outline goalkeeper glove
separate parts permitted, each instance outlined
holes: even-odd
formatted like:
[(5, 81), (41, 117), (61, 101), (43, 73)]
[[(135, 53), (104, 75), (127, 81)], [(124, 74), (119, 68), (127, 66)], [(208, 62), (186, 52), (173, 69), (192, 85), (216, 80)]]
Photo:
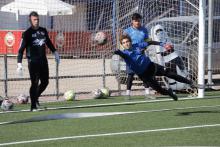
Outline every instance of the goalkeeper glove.
[(23, 70), (22, 63), (17, 63), (17, 71), (18, 75), (22, 77), (23, 75)]
[(57, 51), (54, 52), (55, 60), (58, 64), (60, 63), (60, 59), (59, 55)]
[(168, 51), (172, 51), (173, 49), (173, 45), (167, 43), (166, 45), (165, 43), (163, 47)]

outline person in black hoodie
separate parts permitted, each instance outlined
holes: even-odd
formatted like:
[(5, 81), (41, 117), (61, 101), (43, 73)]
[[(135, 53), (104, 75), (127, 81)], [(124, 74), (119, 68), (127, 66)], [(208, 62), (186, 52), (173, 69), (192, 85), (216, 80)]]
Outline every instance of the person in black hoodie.
[(39, 26), (39, 16), (37, 12), (34, 11), (30, 13), (29, 18), (29, 22), (30, 20), (31, 27), (26, 30), (22, 35), (22, 38), (18, 52), (17, 63), (17, 71), (21, 76), (22, 74), (22, 59), (25, 48), (26, 50), (26, 55), (28, 62), (28, 67), (31, 81), (31, 85), (29, 93), (30, 93), (31, 103), (31, 109), (29, 110), (33, 111), (37, 110), (37, 104), (39, 107), (39, 97), (41, 94), (46, 88), (49, 82), (49, 72), (48, 63), (46, 55), (46, 46), (52, 51), (55, 57), (56, 62), (59, 63), (60, 61), (59, 55), (51, 41), (45, 28)]

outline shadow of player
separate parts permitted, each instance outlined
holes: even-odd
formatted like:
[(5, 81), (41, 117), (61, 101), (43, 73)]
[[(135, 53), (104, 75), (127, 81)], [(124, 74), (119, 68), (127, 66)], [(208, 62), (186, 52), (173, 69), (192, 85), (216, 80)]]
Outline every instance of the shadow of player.
[(176, 115), (181, 116), (190, 115), (199, 113), (201, 114), (205, 113), (203, 114), (210, 113), (220, 113), (220, 110), (216, 110), (210, 111), (212, 110), (208, 110), (204, 111), (206, 110), (203, 110), (199, 111), (194, 111), (184, 112), (180, 112)]

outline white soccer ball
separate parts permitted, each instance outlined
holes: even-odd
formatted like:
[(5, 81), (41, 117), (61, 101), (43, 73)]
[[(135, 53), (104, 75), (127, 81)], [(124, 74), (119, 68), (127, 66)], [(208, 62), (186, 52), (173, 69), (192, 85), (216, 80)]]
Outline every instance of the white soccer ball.
[(7, 111), (13, 109), (13, 103), (8, 99), (4, 99), (1, 105), (1, 109), (5, 111)]
[(96, 99), (102, 98), (103, 97), (103, 93), (102, 93), (101, 89), (97, 89), (93, 91), (93, 97)]
[(20, 94), (17, 98), (17, 102), (20, 104), (27, 104), (28, 102), (28, 96), (24, 94)]
[(110, 96), (110, 90), (107, 88), (101, 88), (101, 92), (103, 93), (103, 97), (105, 97), (105, 98)]
[(99, 45), (103, 45), (107, 43), (107, 37), (106, 33), (105, 33), (101, 31), (99, 32), (97, 32), (94, 37), (94, 41)]
[(64, 95), (65, 100), (70, 101), (76, 100), (75, 99), (75, 92), (73, 90), (69, 90), (65, 92)]

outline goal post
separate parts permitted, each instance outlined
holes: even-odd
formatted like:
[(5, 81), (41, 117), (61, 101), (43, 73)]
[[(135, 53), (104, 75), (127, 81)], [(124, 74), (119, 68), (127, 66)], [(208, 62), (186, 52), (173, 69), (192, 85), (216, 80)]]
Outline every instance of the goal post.
[(204, 97), (205, 82), (204, 81), (205, 67), (204, 63), (205, 53), (205, 24), (206, 12), (205, 14), (206, 8), (205, 9), (206, 3), (206, 1), (204, 0), (199, 0), (199, 37), (198, 54), (198, 86), (199, 84), (198, 93), (198, 97)]

